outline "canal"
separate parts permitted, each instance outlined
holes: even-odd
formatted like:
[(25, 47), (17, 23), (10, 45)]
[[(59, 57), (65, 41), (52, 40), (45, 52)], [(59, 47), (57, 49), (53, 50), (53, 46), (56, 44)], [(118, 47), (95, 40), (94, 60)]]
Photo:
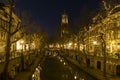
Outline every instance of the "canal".
[(62, 57), (58, 56), (49, 56), (45, 57), (45, 58), (41, 64), (42, 69), (40, 74), (41, 80), (95, 80), (95, 79), (84, 72), (74, 65), (71, 64), (63, 59)]

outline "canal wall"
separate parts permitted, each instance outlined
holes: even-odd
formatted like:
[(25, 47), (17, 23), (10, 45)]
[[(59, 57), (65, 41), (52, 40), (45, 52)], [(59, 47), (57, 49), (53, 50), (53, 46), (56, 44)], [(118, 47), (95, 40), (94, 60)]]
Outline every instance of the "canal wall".
[[(66, 54), (64, 55), (67, 55), (71, 58), (75, 60), (79, 63), (81, 63), (87, 66), (88, 67), (96, 69), (100, 71), (104, 72), (104, 57), (102, 56), (100, 56), (86, 55), (79, 52), (77, 52), (71, 51), (73, 52), (69, 52)], [(106, 67), (106, 73), (113, 76), (120, 76), (120, 58), (114, 58), (106, 57), (106, 65), (105, 63)]]
[(90, 76), (95, 80), (111, 80), (109, 79), (110, 77), (108, 74), (107, 77), (104, 77), (102, 71), (96, 70), (98, 69), (89, 68), (83, 64), (78, 63), (77, 61), (72, 59), (68, 57), (66, 58), (64, 58), (72, 64), (76, 66), (81, 70), (84, 72), (86, 72), (84, 73)]

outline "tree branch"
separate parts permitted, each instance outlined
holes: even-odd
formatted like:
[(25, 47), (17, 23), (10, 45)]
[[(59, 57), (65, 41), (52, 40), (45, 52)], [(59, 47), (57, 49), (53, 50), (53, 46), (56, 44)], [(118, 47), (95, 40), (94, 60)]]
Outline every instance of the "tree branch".
[(2, 26), (0, 26), (0, 27), (3, 31), (8, 33), (7, 29), (6, 29)]
[(115, 9), (120, 7), (120, 5), (115, 5), (117, 6), (113, 6), (115, 7), (113, 8), (109, 11), (109, 15), (114, 11), (112, 10), (116, 10)]
[(24, 34), (23, 36), (23, 32), (21, 36), (22, 37), (20, 37), (13, 41), (11, 41), (11, 45), (12, 44), (16, 42), (22, 38), (23, 38)]
[[(11, 37), (12, 36), (22, 29), (22, 26), (18, 27), (15, 31), (11, 33)], [(19, 26), (19, 25), (18, 24), (18, 26)], [(24, 24), (24, 26), (25, 26), (25, 25)]]

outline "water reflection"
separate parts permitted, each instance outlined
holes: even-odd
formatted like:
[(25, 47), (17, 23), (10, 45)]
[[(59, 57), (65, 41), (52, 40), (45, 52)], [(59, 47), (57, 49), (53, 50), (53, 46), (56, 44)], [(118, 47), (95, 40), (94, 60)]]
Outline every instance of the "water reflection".
[[(81, 74), (72, 68), (71, 65), (68, 64), (67, 61), (66, 61), (62, 58), (59, 56), (58, 55), (58, 59), (59, 59), (61, 63), (62, 61), (64, 65), (66, 70), (69, 70), (64, 72), (68, 72), (69, 71), (71, 73), (64, 73), (62, 76), (64, 79), (69, 80), (68, 78), (69, 78), (69, 74), (71, 74), (70, 77), (72, 75), (74, 76), (72, 76), (74, 80), (86, 80), (84, 78), (80, 76)], [(66, 66), (66, 64), (67, 64), (67, 65)]]
[(41, 80), (40, 77), (40, 72), (42, 69), (39, 64), (38, 66), (35, 70), (32, 76), (32, 80)]
[[(66, 62), (63, 58), (62, 59), (59, 55), (58, 58), (60, 61), (61, 63), (62, 61), (65, 67), (67, 71), (68, 69), (70, 73), (69, 74), (73, 75), (73, 79), (76, 80), (85, 80), (85, 78), (83, 78), (83, 74), (82, 76), (80, 72), (79, 74), (79, 71), (74, 69), (75, 68), (71, 67), (72, 66), (68, 64), (67, 61)], [(68, 76), (69, 78), (68, 74), (64, 74), (62, 77), (66, 78), (66, 80), (68, 80)], [(67, 64), (67, 65), (66, 66), (66, 64)], [(87, 79), (86, 78), (86, 80), (87, 80)]]
[[(46, 58), (42, 65), (41, 65), (43, 69), (41, 73), (42, 75), (41, 76), (42, 80), (93, 80), (93, 79), (78, 68), (77, 68), (73, 65), (68, 62), (63, 58), (59, 56), (55, 57), (48, 57), (50, 56), (46, 57)], [(39, 74), (39, 78), (36, 78), (36, 74), (34, 71), (34, 74), (32, 76), (32, 80), (39, 80), (40, 76), (40, 73), (36, 73)], [(38, 69), (34, 70), (37, 71), (37, 70)]]

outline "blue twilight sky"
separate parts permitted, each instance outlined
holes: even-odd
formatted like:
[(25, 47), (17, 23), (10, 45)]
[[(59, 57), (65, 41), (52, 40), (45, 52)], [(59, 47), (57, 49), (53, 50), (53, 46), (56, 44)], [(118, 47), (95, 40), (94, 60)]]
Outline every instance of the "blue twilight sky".
[(31, 20), (36, 21), (37, 21), (45, 31), (47, 31), (50, 36), (54, 34), (55, 30), (58, 28), (56, 28), (59, 24), (60, 26), (61, 15), (64, 11), (65, 9), (68, 15), (69, 19), (70, 22), (68, 23), (72, 24), (73, 20), (78, 17), (81, 17), (82, 19), (82, 11), (84, 11), (84, 9), (87, 9), (87, 11), (86, 15), (89, 15), (89, 13), (97, 10), (101, 0), (17, 0), (16, 8), (20, 10), (22, 13), (22, 11), (26, 11), (30, 12), (30, 15), (31, 13), (33, 19)]

